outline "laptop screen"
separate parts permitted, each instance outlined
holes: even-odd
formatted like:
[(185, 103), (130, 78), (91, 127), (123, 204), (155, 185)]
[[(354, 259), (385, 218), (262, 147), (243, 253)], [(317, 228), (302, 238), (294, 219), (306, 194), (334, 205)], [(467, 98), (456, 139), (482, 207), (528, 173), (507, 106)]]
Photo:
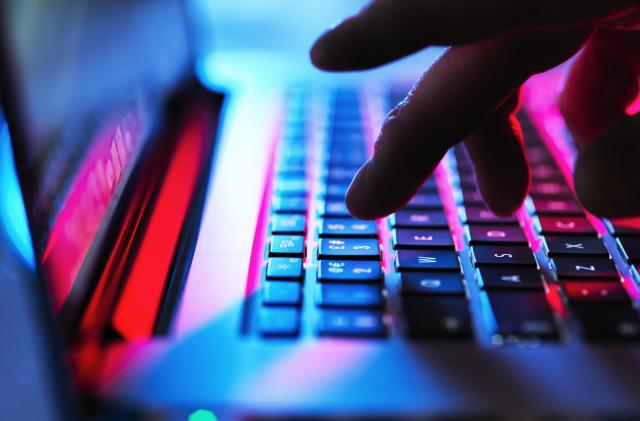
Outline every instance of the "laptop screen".
[(181, 1), (177, 0), (8, 0), (0, 3), (4, 61), (9, 65), (3, 81), (3, 100), (11, 125), (15, 152), (37, 257), (50, 287), (54, 309), (60, 310), (72, 295), (91, 260), (121, 192), (160, 115), (165, 100), (190, 69), (190, 59)]

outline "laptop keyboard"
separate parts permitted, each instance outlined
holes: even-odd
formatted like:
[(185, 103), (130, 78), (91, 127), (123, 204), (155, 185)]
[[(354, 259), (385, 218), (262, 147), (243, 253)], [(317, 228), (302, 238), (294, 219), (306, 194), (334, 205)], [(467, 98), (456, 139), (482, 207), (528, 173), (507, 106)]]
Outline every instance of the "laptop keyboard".
[[(360, 221), (351, 216), (343, 201), (350, 181), (370, 153), (368, 106), (356, 90), (340, 89), (326, 96), (325, 107), (311, 107), (310, 93), (292, 94), (274, 160), (274, 173), (270, 188), (270, 223), (265, 242), (264, 263), (258, 291), (247, 303), (248, 333), (264, 338), (346, 337), (385, 340), (395, 337), (426, 341), (474, 341), (492, 346), (511, 343), (533, 345), (543, 342), (605, 341), (630, 341), (640, 339), (640, 321), (635, 305), (640, 257), (640, 229), (598, 220), (584, 213), (560, 169), (524, 113), (521, 117), (526, 147), (532, 170), (532, 187), (525, 204), (515, 217), (497, 217), (485, 207), (475, 182), (473, 168), (464, 148), (456, 145), (405, 208), (380, 221)], [(389, 94), (387, 108), (398, 100)]]

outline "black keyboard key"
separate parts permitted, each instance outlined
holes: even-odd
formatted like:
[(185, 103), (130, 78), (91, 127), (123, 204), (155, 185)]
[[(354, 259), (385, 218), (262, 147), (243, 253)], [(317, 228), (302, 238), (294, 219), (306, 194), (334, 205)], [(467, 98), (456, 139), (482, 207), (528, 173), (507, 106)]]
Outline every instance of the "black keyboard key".
[(489, 266), (510, 266), (537, 267), (536, 261), (530, 248), (522, 246), (473, 246), (471, 249), (472, 262), (476, 267)]
[(325, 283), (317, 285), (316, 298), (318, 305), (324, 307), (382, 307), (384, 304), (384, 300), (381, 287), (377, 285), (365, 284), (337, 284)]
[(366, 153), (358, 151), (354, 151), (350, 153), (332, 153), (328, 161), (329, 166), (351, 166), (362, 165), (366, 160), (368, 158)]
[(483, 206), (468, 206), (460, 211), (461, 220), (465, 223), (482, 224), (497, 224), (516, 225), (518, 224), (518, 220), (516, 216), (502, 217), (497, 216), (492, 212)]
[(454, 245), (452, 237), (449, 230), (439, 229), (423, 230), (425, 229), (397, 229), (393, 231), (393, 245), (394, 249), (414, 249), (433, 248), (454, 249)]
[(321, 309), (318, 330), (318, 334), (322, 336), (351, 337), (382, 337), (386, 336), (387, 332), (382, 313), (377, 311), (365, 310), (341, 309)]
[(458, 203), (462, 203), (465, 206), (484, 207), (485, 205), (484, 199), (482, 197), (481, 193), (477, 190), (462, 190), (458, 199)]
[(585, 339), (589, 341), (636, 341), (640, 339), (640, 322), (637, 311), (628, 305), (623, 305), (617, 304), (598, 306), (577, 306), (573, 309), (573, 313), (579, 321), (582, 328), (582, 333)]
[(551, 339), (558, 339), (558, 334), (555, 319), (546, 299), (544, 292), (500, 292), (494, 291), (487, 293), (489, 302), (496, 324), (493, 342), (497, 344), (512, 342), (518, 342), (522, 340)]
[(618, 247), (621, 253), (625, 260), (629, 264), (635, 264), (640, 263), (640, 237), (621, 237), (617, 239)]
[(327, 173), (326, 177), (327, 183), (336, 183), (349, 184), (358, 171), (359, 167), (352, 167), (337, 166), (333, 167), (330, 167)]
[(327, 260), (329, 261), (319, 261), (318, 266), (318, 282), (363, 282), (365, 283), (378, 282), (382, 281), (382, 270), (379, 262), (366, 261)]
[(266, 305), (279, 305), (283, 306), (285, 305), (298, 306), (301, 301), (301, 285), (299, 282), (287, 281), (267, 281), (263, 284), (262, 291), (262, 303)]
[(321, 237), (377, 237), (377, 224), (373, 221), (362, 221), (350, 218), (325, 218), (322, 222), (318, 232)]
[(333, 199), (337, 200), (344, 201), (345, 196), (349, 186), (346, 184), (328, 183), (325, 188), (325, 199)]
[(324, 238), (320, 240), (318, 251), (318, 259), (337, 259), (360, 260), (380, 260), (380, 253), (378, 239), (362, 238)]
[(508, 225), (504, 226), (494, 225), (479, 225), (471, 224), (466, 227), (467, 237), (470, 245), (485, 244), (502, 244), (523, 245), (527, 245), (528, 243), (527, 239), (521, 227)]
[(320, 214), (324, 217), (352, 217), (344, 201), (342, 200), (326, 200), (323, 206)]
[(595, 256), (608, 257), (609, 254), (602, 240), (596, 237), (566, 236), (549, 236), (543, 239), (548, 257), (569, 256)]
[(536, 214), (541, 215), (573, 215), (580, 216), (584, 215), (584, 211), (576, 200), (572, 198), (553, 198), (555, 199), (533, 197), (532, 201)]
[(575, 304), (596, 304), (619, 303), (626, 303), (630, 304), (630, 298), (621, 282), (581, 282), (569, 281), (562, 284), (563, 290), (570, 303)]
[(278, 257), (268, 259), (266, 275), (268, 279), (300, 279), (303, 275), (303, 259), (294, 257), (288, 258)]
[(467, 339), (472, 338), (471, 320), (466, 299), (462, 297), (440, 297), (418, 296), (407, 296), (402, 299), (403, 312), (406, 319), (406, 323), (409, 336), (416, 338)]
[(465, 191), (470, 190), (476, 190), (478, 189), (474, 174), (470, 174), (468, 175), (459, 175), (458, 180), (459, 188)]
[(543, 235), (569, 234), (576, 235), (596, 235), (596, 231), (588, 220), (587, 218), (579, 216), (539, 216), (538, 219), (539, 222), (538, 231)]
[(553, 159), (545, 147), (541, 145), (540, 146), (536, 145), (529, 145), (526, 147), (526, 151), (529, 162), (533, 165), (537, 165), (545, 163), (549, 164), (553, 164)]
[(533, 182), (542, 181), (564, 181), (564, 178), (560, 170), (558, 170), (554, 164), (546, 163), (542, 163), (540, 164), (532, 165), (532, 178)]
[(544, 289), (542, 274), (538, 269), (526, 268), (485, 267), (482, 267), (477, 270), (477, 277), (478, 283), (484, 290), (535, 290), (543, 291)]
[(306, 163), (292, 163), (283, 165), (281, 162), (277, 167), (276, 175), (280, 177), (295, 177), (302, 178), (306, 177)]
[(291, 213), (304, 214), (306, 211), (306, 197), (285, 197), (277, 196), (274, 200), (273, 207), (273, 211), (277, 213)]
[(581, 280), (602, 279), (618, 279), (619, 275), (612, 260), (607, 258), (595, 257), (559, 257), (551, 259), (555, 267), (558, 279), (577, 279)]
[(269, 251), (269, 256), (297, 256), (302, 257), (304, 254), (304, 237), (301, 235), (273, 235), (270, 242)]
[(303, 234), (305, 231), (305, 219), (303, 215), (295, 214), (280, 214), (273, 217), (272, 222), (271, 230), (273, 234)]
[(430, 193), (423, 194), (419, 193), (414, 196), (407, 204), (403, 209), (420, 210), (438, 210), (443, 208), (443, 205), (439, 195), (434, 193), (428, 194)]
[(465, 295), (465, 288), (463, 282), (463, 278), (461, 274), (449, 273), (415, 272), (405, 272), (401, 274), (401, 285), (402, 293), (406, 295)]
[(392, 227), (397, 228), (403, 227), (406, 228), (447, 228), (448, 224), (445, 213), (441, 211), (417, 211), (401, 210), (390, 216), (390, 222)]
[(537, 182), (533, 183), (530, 190), (530, 194), (535, 197), (544, 198), (572, 197), (573, 197), (573, 192), (566, 183), (554, 181), (545, 181), (543, 182)]
[(455, 251), (435, 250), (398, 250), (396, 254), (395, 264), (398, 271), (416, 271), (427, 270), (460, 272), (460, 267), (458, 255)]
[(260, 309), (258, 319), (258, 330), (262, 335), (272, 337), (287, 337), (296, 336), (299, 332), (299, 327), (300, 317), (299, 312), (296, 308), (290, 307), (264, 307)]
[(287, 197), (301, 197), (306, 195), (307, 191), (307, 181), (303, 178), (283, 178), (275, 181), (273, 190), (277, 195)]

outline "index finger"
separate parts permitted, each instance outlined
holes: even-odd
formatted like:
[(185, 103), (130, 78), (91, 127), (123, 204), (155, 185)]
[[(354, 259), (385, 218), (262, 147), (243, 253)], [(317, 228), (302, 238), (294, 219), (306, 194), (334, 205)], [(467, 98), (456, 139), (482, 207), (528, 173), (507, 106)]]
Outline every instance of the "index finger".
[(589, 34), (585, 31), (559, 33), (543, 32), (517, 34), (510, 37), (500, 37), (471, 45), (451, 48), (428, 70), (405, 101), (393, 111), (385, 122), (377, 141), (374, 155), (358, 173), (348, 192), (347, 203), (349, 209), (355, 216), (365, 219), (372, 219), (384, 216), (398, 209), (408, 201), (432, 172), (448, 149), (471, 133), (473, 129), (489, 118), (514, 91), (532, 74), (554, 66), (574, 54)]
[(523, 29), (563, 29), (582, 25), (592, 21), (622, 15), (638, 7), (640, 0), (424, 0), (375, 0), (356, 15), (346, 20), (320, 37), (312, 47), (311, 56), (313, 63), (320, 68), (334, 71), (364, 69), (381, 65), (419, 50), (429, 45), (454, 45), (475, 41), (516, 28)]

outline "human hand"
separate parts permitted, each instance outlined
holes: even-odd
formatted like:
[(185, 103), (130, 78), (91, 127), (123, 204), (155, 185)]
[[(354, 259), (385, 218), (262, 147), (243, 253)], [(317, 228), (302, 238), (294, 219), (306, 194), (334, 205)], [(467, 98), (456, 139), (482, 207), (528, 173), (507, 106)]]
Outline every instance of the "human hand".
[(640, 32), (634, 27), (640, 6), (639, 0), (374, 0), (368, 7), (324, 34), (312, 47), (311, 56), (315, 66), (332, 71), (360, 70), (379, 66), (431, 45), (452, 44), (424, 74), (403, 102), (388, 115), (376, 142), (374, 155), (357, 174), (347, 194), (347, 205), (355, 216), (365, 219), (381, 218), (404, 205), (433, 171), (448, 149), (463, 139), (475, 167), (478, 186), (488, 206), (498, 215), (510, 214), (518, 208), (528, 191), (530, 172), (515, 114), (519, 107), (519, 88), (530, 76), (556, 66), (584, 48), (573, 65), (560, 105), (581, 151), (575, 169), (576, 192), (587, 209), (604, 216), (627, 216), (640, 214), (640, 178), (635, 174), (633, 160), (640, 156), (640, 117), (626, 118), (625, 109), (637, 96), (640, 71)]

